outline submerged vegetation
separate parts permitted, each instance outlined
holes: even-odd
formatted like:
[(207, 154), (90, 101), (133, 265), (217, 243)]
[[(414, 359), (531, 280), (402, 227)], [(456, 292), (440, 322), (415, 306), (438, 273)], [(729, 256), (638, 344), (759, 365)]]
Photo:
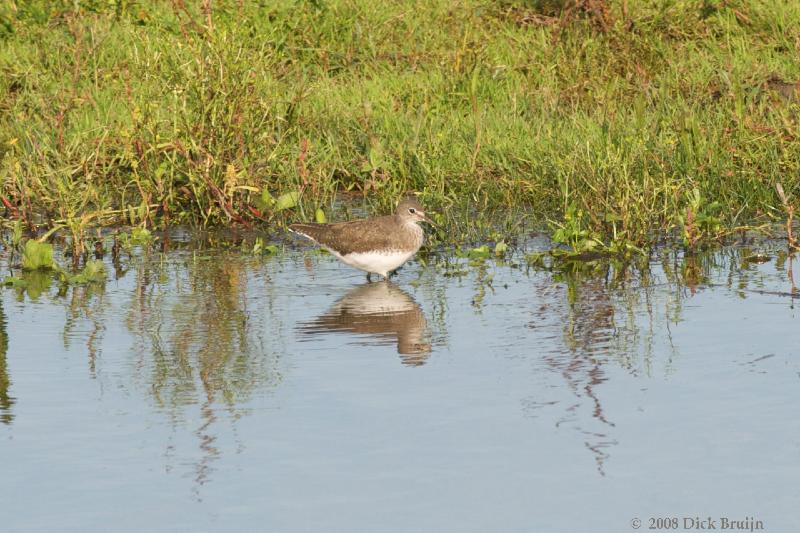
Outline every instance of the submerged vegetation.
[(765, 0), (577, 1), (470, 0), (417, 3), (340, 0), (256, 2), (229, 0), (196, 2), (145, 0), (12, 0), (0, 6), (0, 200), (6, 216), (34, 228), (64, 231), (78, 256), (92, 227), (121, 223), (153, 229), (175, 224), (248, 226), (262, 229), (279, 228), (289, 219), (325, 219), (336, 197), (366, 197), (368, 208), (385, 211), (403, 191), (419, 190), (425, 203), (440, 211), (441, 237), (459, 243), (469, 225), (481, 224), (494, 210), (511, 207), (530, 221), (551, 220), (555, 240), (576, 253), (632, 253), (670, 235), (691, 249), (745, 226), (791, 220), (800, 192), (800, 141), (797, 134), (800, 90), (800, 3)]
[(54, 248), (52, 244), (39, 240), (22, 238), (21, 225), (16, 223), (14, 229), (4, 244), (12, 251), (8, 256), (13, 259), (18, 251), (19, 259), (19, 265), (14, 265), (21, 270), (21, 276), (10, 275), (0, 281), (1, 285), (13, 287), (24, 290), (32, 289), (33, 294), (40, 292), (48, 287), (53, 279), (58, 279), (62, 286), (96, 283), (103, 283), (106, 279), (106, 270), (101, 259), (85, 260), (83, 268), (78, 271), (77, 266), (78, 262), (73, 260), (73, 271), (66, 270), (57, 263), (54, 257)]

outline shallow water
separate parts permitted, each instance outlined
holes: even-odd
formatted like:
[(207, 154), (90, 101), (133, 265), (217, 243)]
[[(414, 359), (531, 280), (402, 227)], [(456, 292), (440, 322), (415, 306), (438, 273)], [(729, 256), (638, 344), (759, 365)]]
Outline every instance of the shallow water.
[(136, 253), (116, 268), (108, 261), (108, 283), (62, 289), (43, 280), (23, 291), (7, 287), (0, 292), (0, 448), (3, 481), (0, 496), (3, 531), (300, 531), (319, 532), (502, 531), (629, 532), (636, 517), (647, 530), (650, 518), (705, 518), (761, 521), (765, 531), (786, 532), (800, 529), (800, 423), (796, 414), (800, 390), (797, 299), (791, 296), (799, 266), (765, 243), (768, 263), (746, 262), (752, 250), (733, 248), (695, 258), (659, 251), (645, 269), (598, 267), (593, 272), (557, 273), (528, 269), (521, 260), (470, 266), (455, 258), (446, 266), (411, 262), (389, 283), (366, 284), (363, 275), (307, 248), (264, 259), (233, 251), (182, 250)]

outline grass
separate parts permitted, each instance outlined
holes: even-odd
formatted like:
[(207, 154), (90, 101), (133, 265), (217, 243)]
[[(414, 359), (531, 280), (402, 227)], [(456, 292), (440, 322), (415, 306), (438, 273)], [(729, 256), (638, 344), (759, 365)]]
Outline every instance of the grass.
[(775, 189), (781, 182), (787, 198), (800, 198), (797, 81), (800, 77), (800, 3), (772, 0), (579, 1), (609, 7), (603, 16), (568, 2), (466, 0), (422, 2), (339, 0), (253, 2), (237, 1), (10, 0), (0, 8), (0, 194), (7, 216), (50, 229), (60, 226), (79, 243), (90, 226), (124, 223), (153, 228), (173, 224), (279, 227), (289, 219), (324, 218), (334, 199), (346, 194), (366, 198), (368, 208), (384, 212), (406, 190), (420, 191), (424, 202), (439, 210), (448, 240), (457, 241), (500, 209), (514, 208), (535, 222), (549, 220), (563, 242), (613, 251), (640, 249), (669, 234), (692, 246), (748, 224), (785, 219), (787, 211)]

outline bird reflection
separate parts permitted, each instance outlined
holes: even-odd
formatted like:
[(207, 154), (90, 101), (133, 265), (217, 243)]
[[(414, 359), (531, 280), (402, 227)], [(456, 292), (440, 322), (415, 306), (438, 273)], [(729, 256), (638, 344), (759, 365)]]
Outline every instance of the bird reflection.
[(332, 332), (342, 332), (362, 335), (369, 340), (359, 341), (364, 344), (386, 344), (395, 342), (403, 364), (410, 366), (419, 366), (424, 364), (431, 352), (431, 344), (427, 341), (428, 335), (426, 318), (420, 306), (404, 291), (389, 281), (372, 282), (357, 287), (347, 293), (324, 314), (310, 322), (300, 324), (299, 328), (304, 334), (309, 335)]

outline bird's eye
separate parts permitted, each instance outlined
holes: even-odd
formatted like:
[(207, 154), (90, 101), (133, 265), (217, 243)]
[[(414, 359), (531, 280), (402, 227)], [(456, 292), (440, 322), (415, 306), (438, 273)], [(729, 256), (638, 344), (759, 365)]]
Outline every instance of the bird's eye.
[(416, 213), (416, 209), (414, 208), (409, 208), (409, 213), (414, 214)]

